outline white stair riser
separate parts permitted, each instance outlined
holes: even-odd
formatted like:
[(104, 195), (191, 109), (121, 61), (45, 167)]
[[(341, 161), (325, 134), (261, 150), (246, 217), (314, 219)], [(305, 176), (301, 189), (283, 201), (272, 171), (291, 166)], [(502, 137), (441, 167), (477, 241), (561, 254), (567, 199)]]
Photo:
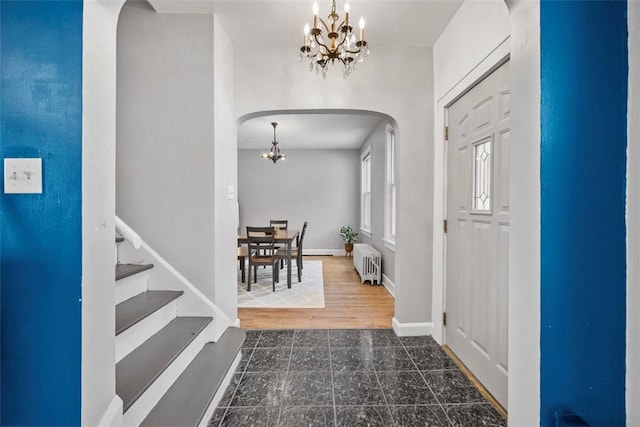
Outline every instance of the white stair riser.
[(141, 272), (117, 281), (116, 282), (116, 305), (147, 290), (149, 275), (145, 272)]
[(221, 384), (213, 398), (199, 423), (198, 427), (208, 427), (208, 422), (211, 418), (216, 408), (220, 402), (230, 383), (240, 363), (242, 356), (242, 351), (240, 351), (234, 360), (231, 366), (227, 372)]
[(139, 426), (140, 424), (162, 397), (179, 376), (193, 360), (208, 340), (207, 337), (211, 335), (214, 327), (214, 322), (210, 322), (207, 326), (171, 364), (136, 401), (124, 414), (124, 426)]
[(126, 356), (165, 326), (176, 317), (177, 309), (177, 298), (153, 313), (131, 327), (116, 336), (116, 363)]

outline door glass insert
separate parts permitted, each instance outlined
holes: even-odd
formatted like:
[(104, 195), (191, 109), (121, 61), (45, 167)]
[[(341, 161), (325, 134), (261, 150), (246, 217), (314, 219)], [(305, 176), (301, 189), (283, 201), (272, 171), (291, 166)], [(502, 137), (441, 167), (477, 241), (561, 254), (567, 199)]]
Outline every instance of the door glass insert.
[(491, 140), (487, 139), (474, 145), (474, 163), (473, 186), (473, 211), (487, 212), (490, 211), (491, 203)]

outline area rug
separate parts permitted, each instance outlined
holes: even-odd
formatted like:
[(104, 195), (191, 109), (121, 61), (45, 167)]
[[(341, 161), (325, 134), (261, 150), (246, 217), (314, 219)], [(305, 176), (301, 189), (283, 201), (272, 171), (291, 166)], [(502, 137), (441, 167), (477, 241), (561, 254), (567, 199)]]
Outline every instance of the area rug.
[[(270, 267), (264, 268), (258, 266), (258, 282), (251, 284), (251, 291), (247, 293), (247, 283), (242, 283), (240, 273), (238, 272), (237, 286), (238, 294), (238, 307), (265, 308), (324, 308), (324, 295), (323, 282), (322, 261), (304, 261), (304, 268), (302, 272), (302, 282), (297, 281), (297, 268), (294, 260), (292, 264), (292, 282), (291, 289), (287, 288), (287, 272), (286, 267), (280, 271), (280, 282), (276, 284), (276, 291), (272, 292), (272, 273)], [(250, 273), (247, 267), (247, 280)]]

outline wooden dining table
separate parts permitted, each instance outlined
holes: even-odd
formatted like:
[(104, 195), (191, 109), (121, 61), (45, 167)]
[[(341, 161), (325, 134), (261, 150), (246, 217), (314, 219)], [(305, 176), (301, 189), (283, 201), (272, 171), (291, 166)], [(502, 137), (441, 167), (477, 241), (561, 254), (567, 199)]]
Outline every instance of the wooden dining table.
[[(299, 235), (299, 230), (289, 229), (281, 229), (274, 232), (274, 242), (284, 244), (286, 248), (287, 270), (287, 287), (291, 289), (291, 261), (292, 245), (294, 240)], [(238, 245), (247, 244), (248, 242), (246, 233), (238, 234)], [(249, 276), (251, 273), (249, 271)]]

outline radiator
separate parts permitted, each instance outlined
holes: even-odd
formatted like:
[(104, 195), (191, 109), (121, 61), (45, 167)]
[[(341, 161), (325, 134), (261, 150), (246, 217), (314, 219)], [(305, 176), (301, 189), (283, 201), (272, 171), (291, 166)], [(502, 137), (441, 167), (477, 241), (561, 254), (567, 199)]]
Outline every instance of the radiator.
[(370, 281), (372, 285), (381, 283), (381, 254), (369, 244), (354, 244), (353, 259), (355, 269), (357, 270), (361, 278), (362, 283), (368, 280)]

